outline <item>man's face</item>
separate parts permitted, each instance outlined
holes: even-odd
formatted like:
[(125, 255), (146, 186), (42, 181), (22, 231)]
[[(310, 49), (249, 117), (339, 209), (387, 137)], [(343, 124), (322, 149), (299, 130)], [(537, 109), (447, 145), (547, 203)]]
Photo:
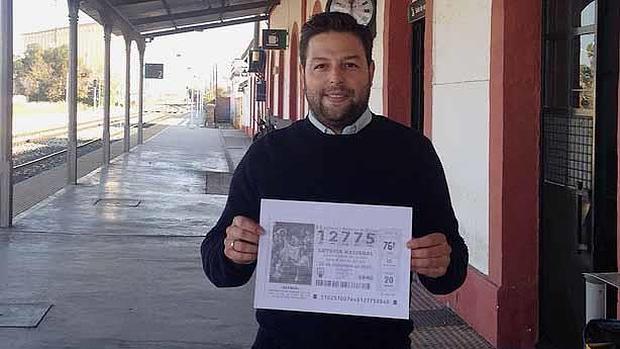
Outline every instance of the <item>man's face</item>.
[(306, 65), (302, 69), (302, 78), (306, 95), (310, 108), (314, 114), (322, 123), (338, 133), (345, 127), (355, 122), (368, 106), (368, 101), (374, 73), (374, 63), (368, 64), (362, 42), (352, 33), (327, 32), (312, 37), (308, 43)]

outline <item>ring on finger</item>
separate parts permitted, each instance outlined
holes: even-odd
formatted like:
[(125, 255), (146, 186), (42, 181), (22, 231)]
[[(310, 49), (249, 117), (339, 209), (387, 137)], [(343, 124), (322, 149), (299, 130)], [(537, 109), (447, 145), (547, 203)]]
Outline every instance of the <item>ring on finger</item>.
[(238, 239), (233, 239), (230, 243), (230, 247), (231, 249), (236, 251), (235, 247), (235, 243), (237, 240)]

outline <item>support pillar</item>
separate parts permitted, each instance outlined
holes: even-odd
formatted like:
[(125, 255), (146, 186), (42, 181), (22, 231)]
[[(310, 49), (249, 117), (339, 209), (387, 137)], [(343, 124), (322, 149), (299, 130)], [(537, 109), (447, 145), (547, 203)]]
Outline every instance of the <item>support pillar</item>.
[(68, 120), (68, 133), (67, 156), (67, 184), (77, 184), (77, 95), (78, 61), (78, 24), (79, 0), (68, 0), (69, 20), (70, 25), (69, 32), (69, 69), (67, 102), (69, 119)]
[(490, 76), (489, 87), (489, 201), (488, 275), (483, 274), (471, 267), (464, 285), (450, 297), (450, 304), (471, 326), (495, 347), (517, 349), (534, 348), (539, 338), (539, 283), (540, 173), (541, 77), (542, 53), (541, 49), (543, 8), (538, 0), (492, 0), (491, 6)]
[(139, 104), (138, 137), (138, 144), (143, 144), (143, 123), (144, 101), (144, 75), (145, 65), (144, 67), (145, 59), (145, 49), (146, 44), (143, 38), (142, 40), (138, 42), (139, 58), (140, 69), (139, 78)]
[[(385, 7), (386, 17), (383, 38), (383, 55), (384, 59), (383, 70), (383, 114), (389, 116), (389, 118), (402, 124), (409, 126), (411, 122), (411, 91), (412, 87), (411, 78), (411, 70), (412, 34), (411, 25), (405, 20), (406, 16), (402, 14), (406, 8), (405, 1), (399, 0), (385, 0)], [(430, 7), (427, 3), (426, 8)]]
[(130, 148), (130, 91), (131, 86), (130, 79), (131, 75), (130, 71), (131, 63), (131, 44), (132, 40), (129, 36), (125, 35), (126, 53), (126, 70), (125, 93), (125, 112), (124, 135), (124, 152), (129, 152)]
[(12, 171), (13, 167), (12, 154), (12, 106), (13, 84), (13, 20), (12, 0), (0, 0), (0, 228), (6, 228), (12, 226), (12, 204), (13, 190)]
[(104, 61), (104, 112), (103, 133), (102, 137), (103, 145), (103, 165), (106, 166), (110, 163), (110, 120), (111, 94), (111, 41), (112, 27), (111, 23), (107, 22), (104, 25), (104, 40), (105, 44)]

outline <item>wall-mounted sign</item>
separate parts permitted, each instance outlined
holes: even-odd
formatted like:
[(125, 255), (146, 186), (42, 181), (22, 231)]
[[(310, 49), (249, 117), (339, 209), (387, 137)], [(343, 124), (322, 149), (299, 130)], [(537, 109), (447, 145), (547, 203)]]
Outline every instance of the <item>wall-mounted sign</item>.
[(271, 29), (264, 29), (262, 35), (263, 33), (262, 40), (262, 45), (264, 49), (271, 49), (282, 50), (287, 48), (287, 44), (288, 34), (287, 30)]
[(253, 49), (249, 51), (248, 62), (248, 72), (253, 73), (257, 73), (264, 74), (265, 70), (266, 62), (266, 54), (264, 50), (260, 49)]
[(261, 79), (256, 82), (256, 101), (263, 102), (267, 101), (266, 100), (266, 81)]
[(426, 0), (412, 0), (409, 5), (408, 12), (408, 22), (411, 23), (421, 19), (425, 17)]
[(164, 65), (162, 64), (147, 64), (149, 63), (145, 64), (145, 78), (148, 79), (163, 79), (164, 77)]

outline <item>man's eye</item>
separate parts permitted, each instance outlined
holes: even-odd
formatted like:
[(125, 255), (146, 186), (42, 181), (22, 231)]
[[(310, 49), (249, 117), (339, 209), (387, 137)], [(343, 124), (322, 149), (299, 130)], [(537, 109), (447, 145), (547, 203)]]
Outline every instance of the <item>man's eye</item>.
[(321, 70), (325, 69), (326, 65), (324, 64), (319, 64), (315, 66), (314, 69), (317, 70)]
[(354, 63), (348, 62), (350, 63), (345, 63), (345, 67), (349, 69), (357, 69), (359, 66), (355, 63)]

